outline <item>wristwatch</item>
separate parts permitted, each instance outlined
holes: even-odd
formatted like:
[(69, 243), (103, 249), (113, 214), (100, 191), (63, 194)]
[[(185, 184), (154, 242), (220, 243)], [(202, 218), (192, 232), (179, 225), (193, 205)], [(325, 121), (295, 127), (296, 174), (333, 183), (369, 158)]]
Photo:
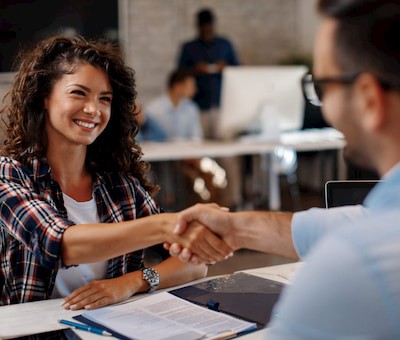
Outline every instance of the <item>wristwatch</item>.
[(148, 292), (151, 292), (157, 289), (159, 284), (159, 274), (155, 269), (151, 268), (146, 268), (142, 269), (143, 274), (142, 278), (148, 282), (150, 286), (150, 288)]

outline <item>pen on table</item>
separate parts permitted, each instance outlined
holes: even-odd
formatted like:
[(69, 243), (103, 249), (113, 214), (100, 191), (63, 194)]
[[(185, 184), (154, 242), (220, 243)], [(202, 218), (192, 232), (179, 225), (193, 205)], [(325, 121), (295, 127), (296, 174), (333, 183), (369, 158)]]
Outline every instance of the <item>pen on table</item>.
[(86, 331), (97, 334), (105, 336), (112, 336), (112, 334), (106, 331), (99, 328), (94, 327), (78, 323), (62, 319), (59, 319), (58, 321), (59, 323), (67, 325), (77, 329)]

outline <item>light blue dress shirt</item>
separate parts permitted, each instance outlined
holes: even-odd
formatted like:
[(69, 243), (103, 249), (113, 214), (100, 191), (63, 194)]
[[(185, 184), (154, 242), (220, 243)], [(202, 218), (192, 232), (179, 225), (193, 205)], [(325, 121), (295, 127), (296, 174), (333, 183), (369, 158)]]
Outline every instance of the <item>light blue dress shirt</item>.
[(200, 139), (203, 137), (203, 133), (200, 118), (200, 112), (196, 103), (188, 99), (184, 99), (180, 101), (177, 107), (174, 106), (168, 95), (165, 94), (155, 99), (146, 106), (144, 110), (144, 115), (157, 123), (160, 128), (164, 131), (168, 140), (183, 140)]
[[(274, 315), (269, 325), (267, 339), (400, 339), (400, 166), (398, 165), (383, 182), (379, 183), (367, 197), (365, 202), (368, 212), (364, 211), (356, 223), (355, 219), (326, 218), (326, 226), (319, 227), (313, 236), (312, 226), (292, 230), (299, 254), (307, 255), (302, 259), (306, 262), (295, 275), (292, 284), (286, 288), (274, 310)], [(306, 235), (299, 236), (302, 232)]]

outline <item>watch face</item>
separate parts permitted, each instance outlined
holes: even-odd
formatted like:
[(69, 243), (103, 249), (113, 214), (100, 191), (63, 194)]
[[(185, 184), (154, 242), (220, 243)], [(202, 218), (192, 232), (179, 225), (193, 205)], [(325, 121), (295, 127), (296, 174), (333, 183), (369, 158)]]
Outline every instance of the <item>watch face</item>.
[(153, 281), (156, 280), (157, 280), (158, 276), (156, 272), (152, 271), (147, 271), (147, 277), (148, 279)]
[(151, 288), (150, 290), (154, 290), (158, 287), (159, 281), (159, 275), (157, 271), (151, 268), (146, 268), (144, 269), (143, 270), (143, 279), (144, 279), (150, 284)]

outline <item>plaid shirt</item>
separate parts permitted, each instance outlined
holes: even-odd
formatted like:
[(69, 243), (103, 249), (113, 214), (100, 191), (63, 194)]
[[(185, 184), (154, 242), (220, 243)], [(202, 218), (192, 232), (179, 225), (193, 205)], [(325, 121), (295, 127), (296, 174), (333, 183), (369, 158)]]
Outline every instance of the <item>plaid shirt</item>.
[[(61, 241), (64, 231), (74, 223), (68, 219), (62, 196), (62, 192), (57, 182), (52, 178), (50, 166), (44, 159), (34, 159), (30, 166), (23, 165), (17, 161), (6, 157), (0, 157), (0, 284), (1, 298), (0, 305), (19, 303), (48, 299), (53, 289), (58, 268), (62, 265), (61, 258)], [(94, 194), (101, 223), (110, 223), (131, 220), (161, 212), (158, 206), (140, 184), (138, 180), (129, 174), (111, 173), (103, 172), (93, 165), (94, 181)], [(109, 260), (107, 278), (115, 277), (143, 268), (143, 249)]]

